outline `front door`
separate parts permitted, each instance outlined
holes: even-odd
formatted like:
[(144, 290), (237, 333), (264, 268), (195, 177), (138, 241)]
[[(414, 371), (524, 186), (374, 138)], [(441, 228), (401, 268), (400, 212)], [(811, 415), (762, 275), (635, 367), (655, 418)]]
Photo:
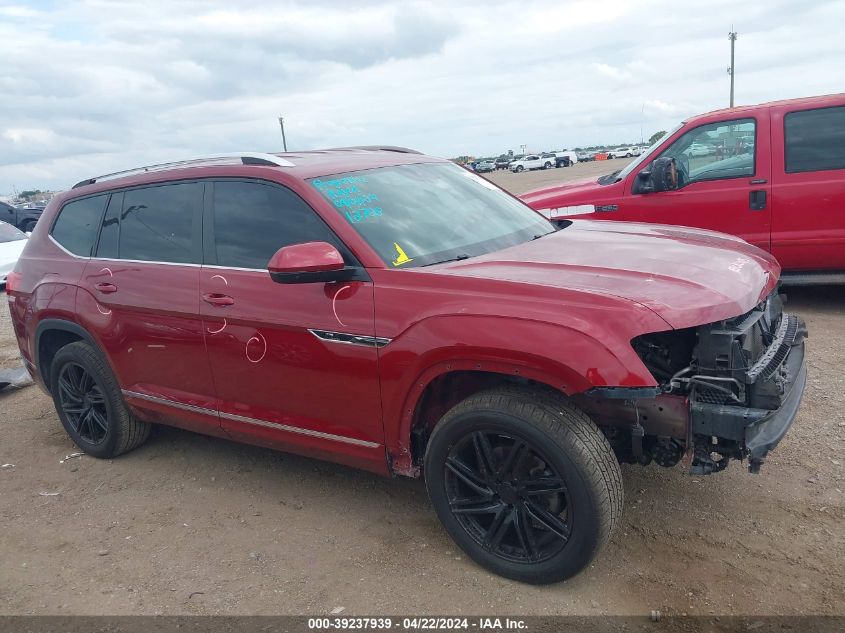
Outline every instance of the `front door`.
[(378, 343), (374, 330), (373, 283), (369, 282), (282, 284), (273, 282), (266, 269), (269, 259), (281, 246), (312, 241), (328, 241), (338, 246), (349, 264), (356, 264), (321, 218), (296, 194), (281, 186), (263, 181), (215, 180), (206, 211), (205, 262), (200, 274), (200, 306), (223, 429), (238, 439), (308, 454), (383, 472), (385, 467), (378, 372)]
[[(674, 157), (679, 170), (679, 186), (677, 190), (652, 193), (636, 193), (637, 172), (633, 173), (627, 186), (629, 192), (620, 203), (615, 219), (679, 225), (709, 229), (736, 235), (765, 250), (770, 250), (771, 211), (770, 156), (769, 126), (767, 116), (762, 115), (755, 118), (744, 118), (705, 124), (692, 129), (681, 136), (659, 155)], [(648, 163), (638, 171), (648, 170)]]

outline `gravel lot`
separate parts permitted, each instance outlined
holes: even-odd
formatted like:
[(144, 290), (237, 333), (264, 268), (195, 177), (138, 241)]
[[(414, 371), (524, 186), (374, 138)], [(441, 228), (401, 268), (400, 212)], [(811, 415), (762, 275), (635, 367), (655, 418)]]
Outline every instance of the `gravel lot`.
[[(845, 287), (791, 289), (787, 309), (805, 316), (810, 332), (808, 359), (811, 377), (797, 423), (756, 477), (734, 462), (726, 472), (710, 477), (691, 477), (681, 469), (623, 467), (627, 499), (621, 528), (595, 564), (570, 582), (535, 588), (492, 576), (463, 557), (439, 526), (420, 481), (382, 479), (342, 467), (160, 427), (143, 447), (116, 460), (100, 461), (84, 456), (61, 462), (76, 450), (61, 428), (49, 398), (34, 386), (0, 395), (0, 464), (15, 464), (0, 470), (0, 614), (323, 614), (342, 606), (345, 614), (646, 614), (654, 608), (668, 614), (845, 614), (845, 505), (843, 501), (845, 440)], [(620, 160), (524, 174), (496, 173), (490, 178), (517, 192), (556, 181), (612, 171), (627, 162)], [(18, 362), (7, 309), (0, 309), (0, 365), (8, 367)]]

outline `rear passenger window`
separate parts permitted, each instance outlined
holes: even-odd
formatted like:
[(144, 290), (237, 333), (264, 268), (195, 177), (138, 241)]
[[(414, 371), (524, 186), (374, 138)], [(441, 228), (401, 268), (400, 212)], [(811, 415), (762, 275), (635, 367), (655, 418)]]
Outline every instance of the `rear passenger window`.
[(198, 206), (202, 204), (202, 186), (195, 183), (182, 183), (129, 190), (125, 192), (120, 218), (118, 248), (119, 259), (174, 263), (188, 263), (192, 261), (193, 218)]
[(832, 107), (828, 108), (800, 111), (788, 113), (785, 118), (785, 171), (789, 173), (841, 169), (845, 168), (845, 107)]
[(70, 202), (62, 208), (53, 227), (51, 235), (60, 245), (73, 254), (84, 257), (90, 257), (108, 195), (101, 195)]
[(265, 270), (272, 255), (281, 247), (298, 243), (314, 241), (328, 241), (344, 252), (333, 233), (313, 209), (294, 193), (281, 187), (253, 182), (233, 181), (219, 181), (214, 184), (214, 207), (213, 212), (216, 259), (216, 265)]

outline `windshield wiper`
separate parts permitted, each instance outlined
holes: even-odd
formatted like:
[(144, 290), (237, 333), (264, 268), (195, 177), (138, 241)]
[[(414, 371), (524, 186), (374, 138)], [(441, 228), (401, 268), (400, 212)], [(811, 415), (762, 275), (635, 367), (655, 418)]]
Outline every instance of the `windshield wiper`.
[(471, 256), (467, 254), (459, 254), (454, 257), (425, 264), (419, 267), (423, 267), (455, 261), (459, 261), (467, 259)]
[(621, 169), (601, 177), (597, 179), (598, 184), (603, 185), (611, 184), (620, 180), (618, 176), (621, 171)]

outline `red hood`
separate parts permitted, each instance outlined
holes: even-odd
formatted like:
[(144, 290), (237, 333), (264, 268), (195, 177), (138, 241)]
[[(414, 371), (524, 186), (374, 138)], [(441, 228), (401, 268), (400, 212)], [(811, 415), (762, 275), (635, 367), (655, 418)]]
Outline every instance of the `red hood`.
[(712, 322), (739, 315), (750, 310), (771, 292), (779, 279), (780, 267), (770, 255), (738, 238), (707, 230), (661, 225), (604, 221), (574, 220), (569, 226), (542, 238), (501, 251), (427, 269), (439, 273), (579, 290), (618, 297), (638, 303), (650, 309), (674, 328), (684, 328)]
[(520, 199), (533, 208), (538, 209), (554, 207), (559, 205), (550, 203), (556, 200), (559, 195), (566, 194), (567, 198), (567, 205), (583, 203), (577, 196), (582, 193), (589, 194), (589, 202), (593, 203), (594, 193), (603, 187), (597, 183), (596, 177), (579, 179), (562, 183), (554, 186), (537, 189), (519, 195)]

